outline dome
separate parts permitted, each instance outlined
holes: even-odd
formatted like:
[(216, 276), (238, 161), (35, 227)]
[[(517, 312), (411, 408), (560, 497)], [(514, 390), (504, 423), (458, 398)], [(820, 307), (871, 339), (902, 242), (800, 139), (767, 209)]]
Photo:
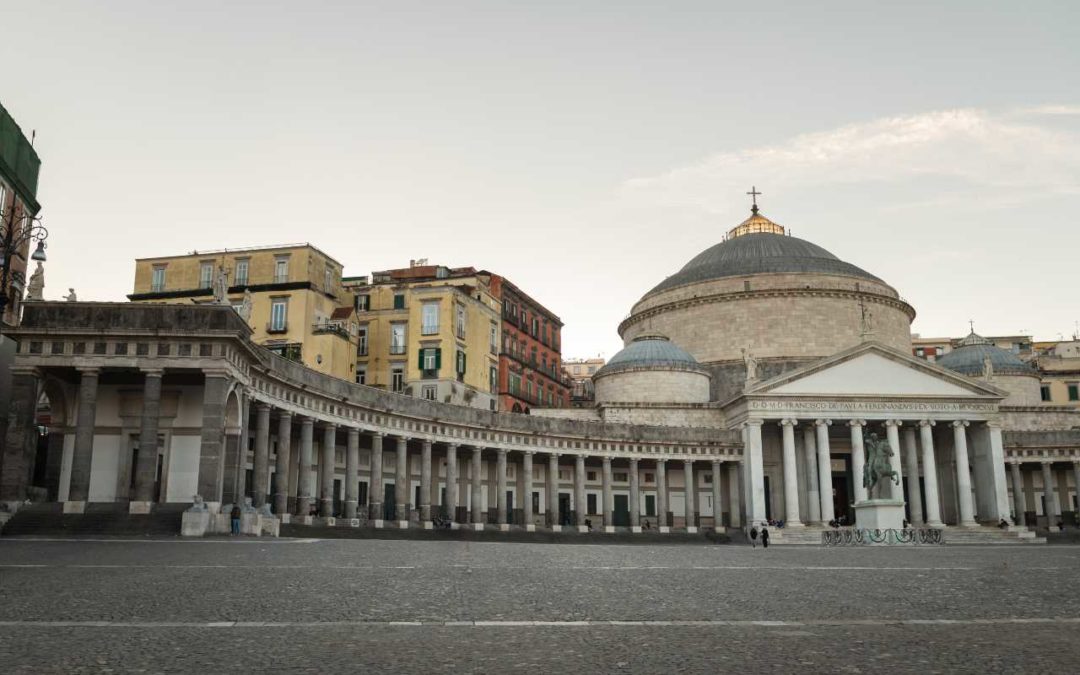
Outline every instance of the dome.
[(988, 340), (972, 332), (957, 344), (956, 349), (936, 359), (936, 364), (962, 374), (970, 376), (984, 376), (986, 358), (989, 357), (994, 375), (1037, 376), (1036, 371), (1016, 355), (994, 345)]
[(841, 260), (827, 250), (805, 240), (779, 233), (783, 228), (755, 213), (751, 218), (733, 229), (726, 240), (705, 250), (692, 259), (680, 270), (649, 291), (645, 296), (679, 286), (734, 276), (761, 274), (822, 274), (858, 277), (884, 284), (882, 280), (856, 266)]
[(637, 337), (629, 344), (612, 357), (593, 377), (598, 377), (622, 370), (645, 368), (690, 370), (702, 370), (696, 360), (687, 352), (673, 343), (665, 336), (657, 334), (644, 334)]

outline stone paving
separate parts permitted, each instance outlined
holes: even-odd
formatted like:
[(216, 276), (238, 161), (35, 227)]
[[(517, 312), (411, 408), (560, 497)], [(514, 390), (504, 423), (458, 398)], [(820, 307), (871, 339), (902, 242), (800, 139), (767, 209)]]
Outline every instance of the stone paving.
[(838, 672), (1074, 672), (1080, 660), (1080, 549), (1072, 546), (891, 549), (751, 548), (739, 546), (575, 546), (493, 543), (351, 540), (62, 540), (0, 539), (0, 672), (488, 672)]

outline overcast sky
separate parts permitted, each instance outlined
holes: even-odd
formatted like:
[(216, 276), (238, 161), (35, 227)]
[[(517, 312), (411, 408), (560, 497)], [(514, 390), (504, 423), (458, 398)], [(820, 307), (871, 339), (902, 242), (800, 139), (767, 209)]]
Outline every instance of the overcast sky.
[(892, 284), (919, 311), (912, 330), (925, 335), (961, 335), (971, 320), (985, 334), (1027, 332), (1048, 340), (1073, 333), (1080, 312), (1080, 2), (879, 3), (495, 2), (80, 2), (6, 2), (2, 14), (0, 100), (28, 134), (34, 128), (42, 161), (39, 197), (50, 233), (45, 297), (58, 299), (73, 285), (81, 300), (122, 300), (133, 284), (134, 258), (205, 249), (309, 241), (342, 261), (349, 276), (408, 264), (410, 257), (501, 272), (563, 318), (565, 357), (610, 356), (621, 346), (615, 328), (638, 298), (748, 215), (747, 189), (756, 184), (765, 215)]

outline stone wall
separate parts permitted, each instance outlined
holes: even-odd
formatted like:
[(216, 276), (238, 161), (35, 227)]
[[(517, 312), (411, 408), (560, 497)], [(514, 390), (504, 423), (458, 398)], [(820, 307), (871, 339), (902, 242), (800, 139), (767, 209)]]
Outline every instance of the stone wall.
[(1065, 430), (1080, 428), (1080, 410), (1066, 406), (1038, 405), (1029, 406), (1004, 406), (1000, 407), (1002, 424), (1005, 429), (1028, 431)]
[(597, 404), (612, 403), (705, 403), (710, 400), (710, 379), (708, 375), (694, 370), (656, 369), (621, 369), (610, 373), (602, 373), (594, 377), (595, 397)]
[(991, 384), (1008, 392), (1008, 396), (1002, 401), (1002, 405), (1011, 406), (1036, 406), (1042, 404), (1040, 379), (1036, 376), (1002, 375), (996, 375), (992, 380)]

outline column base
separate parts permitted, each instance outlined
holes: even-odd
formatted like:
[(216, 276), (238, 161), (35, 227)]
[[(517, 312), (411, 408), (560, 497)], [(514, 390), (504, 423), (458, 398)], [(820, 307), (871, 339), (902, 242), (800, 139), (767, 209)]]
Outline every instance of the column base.
[(503, 532), (507, 532), (510, 531), (511, 527), (509, 524), (505, 523), (501, 523), (499, 526), (499, 530)]
[(561, 525), (552, 525), (550, 529), (551, 529), (552, 532), (561, 532)]
[(604, 532), (607, 533), (611, 534), (615, 533), (615, 527), (613, 526), (604, 526)]
[(668, 526), (659, 526), (658, 530), (659, 530), (660, 533), (665, 534), (670, 533), (671, 528)]
[(429, 520), (425, 520), (421, 522), (421, 528), (425, 530), (429, 530), (433, 529), (433, 522)]
[(337, 522), (337, 518), (330, 516), (332, 517), (320, 517), (316, 519), (316, 524), (327, 527), (335, 527)]
[(85, 511), (87, 501), (65, 501), (63, 507), (63, 514), (83, 514)]
[[(803, 528), (807, 526), (799, 520), (794, 522), (785, 522), (785, 528)], [(721, 528), (717, 528), (718, 530)]]
[(530, 523), (525, 525), (525, 531), (530, 532), (535, 532), (536, 528), (535, 524)]
[(383, 529), (385, 526), (385, 521), (381, 519), (377, 519), (373, 521), (372, 521), (374, 528), (379, 529)]
[(631, 528), (630, 529), (632, 533), (639, 534), (643, 531), (642, 530), (641, 526), (631, 526)]
[(483, 531), (484, 529), (484, 524), (482, 523), (473, 523), (471, 529), (474, 531)]
[(451, 522), (450, 525), (450, 529), (453, 530), (457, 530), (461, 529), (461, 524), (456, 522)]
[(313, 516), (296, 516), (292, 523), (303, 525), (313, 525), (315, 520)]
[(585, 533), (589, 532), (589, 527), (585, 525), (577, 525), (576, 528), (578, 533)]
[(152, 506), (153, 502), (147, 501), (131, 501), (129, 504), (129, 514), (138, 515), (146, 515), (151, 513)]
[(343, 526), (355, 528), (359, 528), (361, 524), (360, 518), (347, 518), (343, 520)]
[(278, 515), (279, 520), (282, 525), (290, 524), (292, 519), (292, 515), (288, 513), (285, 513)]
[(686, 528), (686, 532), (689, 533), (697, 533), (699, 529), (695, 526), (689, 526), (687, 527)]
[[(969, 522), (963, 522), (958, 525), (959, 527), (970, 528), (978, 528), (982, 526), (973, 520)], [(1058, 528), (1054, 528), (1055, 529), (1051, 531), (1056, 531)]]
[(397, 525), (398, 529), (408, 529), (410, 524), (408, 520), (403, 520), (405, 521), (397, 521)]
[(924, 526), (925, 528), (941, 529), (945, 528), (945, 524), (941, 521), (935, 521), (931, 522), (926, 522)]
[(1060, 532), (1061, 530), (1062, 529), (1056, 526), (1048, 526), (1046, 531), (1053, 533)]

